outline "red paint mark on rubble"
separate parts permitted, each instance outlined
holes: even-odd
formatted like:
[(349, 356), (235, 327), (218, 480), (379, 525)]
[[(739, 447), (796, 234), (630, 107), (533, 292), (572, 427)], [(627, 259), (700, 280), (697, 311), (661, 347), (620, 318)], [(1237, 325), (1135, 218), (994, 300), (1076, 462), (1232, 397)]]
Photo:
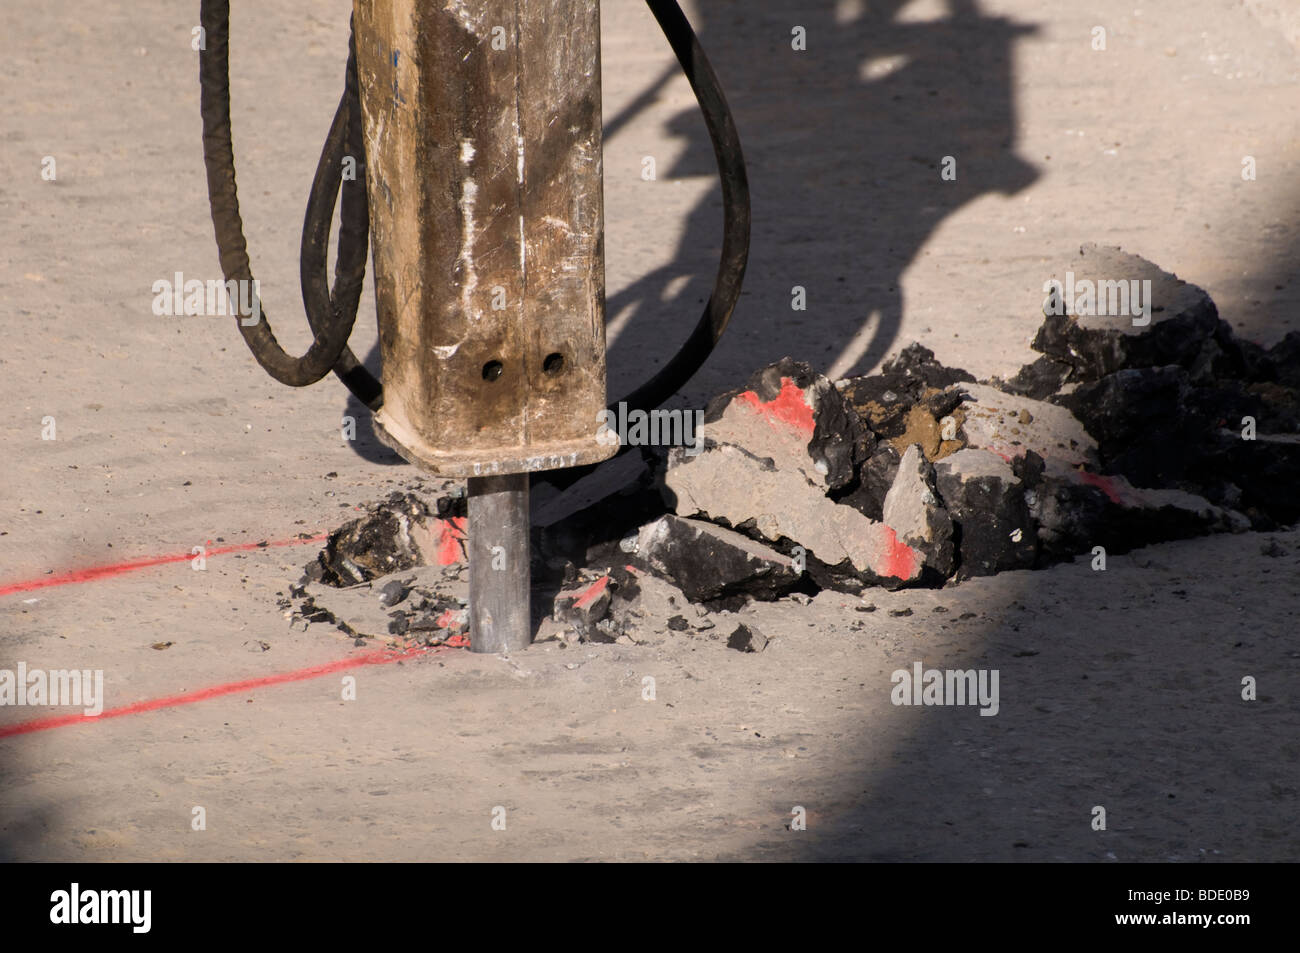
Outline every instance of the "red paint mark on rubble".
[(1119, 485), (1113, 477), (1081, 470), (1075, 471), (1079, 481), (1087, 485), (1095, 487), (1103, 491), (1112, 503), (1121, 504), (1123, 500)]
[(599, 597), (606, 590), (611, 578), (607, 575), (602, 577), (594, 583), (579, 596), (573, 603), (574, 607), (581, 608), (585, 607)]
[[(7, 584), (0, 587), (0, 596), (55, 586), (93, 581), (160, 565), (188, 561), (196, 558), (196, 553), (187, 552), (178, 554), (150, 557), (119, 563), (57, 573), (36, 579)], [(285, 540), (231, 545), (207, 550), (202, 555), (206, 558), (227, 554), (265, 548), (300, 545), (319, 542), (328, 538), (324, 533), (314, 536)]]
[(440, 566), (447, 566), (461, 561), (464, 555), (463, 542), (467, 537), (466, 527), (467, 517), (454, 517), (446, 520), (438, 520), (439, 526), (439, 533), (436, 558)]
[(387, 664), (416, 656), (441, 654), (442, 650), (434, 649), (411, 648), (402, 650), (384, 650), (365, 653), (302, 669), (217, 685), (184, 693), (147, 700), (105, 710), (97, 716), (80, 713), (47, 717), (0, 727), (0, 738), (25, 734), (196, 703), (221, 696), (247, 692), (259, 688), (316, 678), (342, 671), (367, 666)]
[(885, 564), (881, 575), (906, 580), (914, 578), (920, 569), (923, 556), (900, 540), (893, 529), (885, 524), (882, 536), (886, 545)]
[(790, 377), (782, 377), (780, 391), (774, 399), (765, 403), (760, 400), (756, 392), (751, 390), (740, 393), (736, 399), (762, 415), (774, 426), (780, 424), (798, 431), (811, 438), (815, 428), (812, 410), (804, 399), (804, 392)]
[(453, 630), (465, 628), (466, 624), (464, 617), (460, 614), (466, 611), (448, 608), (436, 619), (436, 625), (441, 628)]

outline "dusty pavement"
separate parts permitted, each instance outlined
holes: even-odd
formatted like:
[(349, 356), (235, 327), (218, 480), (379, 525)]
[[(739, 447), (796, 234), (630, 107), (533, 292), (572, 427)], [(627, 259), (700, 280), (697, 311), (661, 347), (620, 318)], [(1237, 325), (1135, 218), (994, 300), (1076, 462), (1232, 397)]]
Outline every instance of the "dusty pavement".
[[(717, 640), (649, 625), (644, 645), (537, 646), (509, 659), (451, 650), (0, 740), (0, 856), (9, 859), (633, 859), (1296, 860), (1300, 532), (1185, 540), (1132, 553), (1096, 574), (1083, 562), (921, 590), (757, 604), (739, 612), (774, 640), (763, 654), (738, 654)], [(1027, 360), (1046, 270), (1087, 240), (1123, 246), (1204, 287), (1240, 335), (1268, 344), (1300, 326), (1295, 266), (1300, 247), (1300, 24), (1282, 0), (1045, 4), (1022, 1), (785, 3), (740, 0), (687, 6), (736, 111), (754, 193), (754, 244), (744, 297), (722, 346), (681, 398), (690, 407), (787, 353), (835, 375), (868, 369), (912, 339), (981, 376), (1010, 373)], [(227, 319), (154, 315), (155, 280), (218, 276), (201, 161), (193, 3), (49, 1), (35, 17), (14, 4), (0, 10), (0, 158), (7, 173), (0, 185), (0, 386), (11, 410), (0, 424), (0, 667), (103, 669), (108, 708), (283, 674), (366, 654), (328, 624), (292, 631), (275, 602), (316, 549), (309, 540), (417, 475), (373, 442), (340, 439), (340, 416), (357, 410), (334, 381), (289, 391), (258, 370)], [(603, 4), (611, 398), (669, 356), (694, 320), (714, 268), (720, 213), (703, 125), (648, 13), (634, 0)], [(282, 341), (305, 346), (295, 260), (306, 192), (342, 80), (348, 2), (234, 3), (236, 156), (254, 270)], [(892, 706), (890, 672), (917, 663), (1001, 671), (1001, 710)], [(87, 567), (262, 541), (297, 543), (210, 556), (202, 573), (183, 561), (43, 588), (12, 588)], [(375, 336), (369, 286), (353, 348), (363, 353)], [(68, 711), (3, 707), (0, 726)], [(940, 182), (939, 161), (962, 156), (957, 183)], [(790, 50), (792, 26), (807, 27), (807, 51)], [(792, 286), (806, 288), (808, 311), (790, 311)], [(1243, 677), (1258, 680), (1258, 701), (1241, 701)], [(656, 157), (657, 181), (640, 179), (644, 156)], [(807, 830), (789, 830), (795, 807), (807, 809)], [(1094, 26), (1106, 26), (1107, 50), (1092, 49)], [(356, 700), (342, 700), (343, 677), (356, 677)], [(1094, 807), (1106, 808), (1107, 830), (1092, 830)]]

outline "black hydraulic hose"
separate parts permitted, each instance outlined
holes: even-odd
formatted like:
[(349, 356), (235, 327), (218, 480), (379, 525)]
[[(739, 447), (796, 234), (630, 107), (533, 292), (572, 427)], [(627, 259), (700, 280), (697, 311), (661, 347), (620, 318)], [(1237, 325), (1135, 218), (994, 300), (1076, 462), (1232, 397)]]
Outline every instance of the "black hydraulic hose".
[[(354, 323), (363, 286), (369, 235), (368, 202), (366, 186), (366, 164), (355, 54), (355, 34), (350, 35), (345, 88), (320, 157), (305, 213), (300, 256), (300, 276), (305, 312), (314, 334), (319, 335), (329, 324)], [(358, 360), (346, 344), (332, 369), (337, 377), (372, 411), (377, 411), (383, 403), (382, 385)], [(334, 204), (341, 190), (342, 203), (334, 288), (330, 290), (327, 281), (327, 255)], [(343, 177), (344, 161), (352, 158), (351, 177)]]
[(747, 176), (739, 137), (722, 89), (692, 28), (675, 0), (647, 0), (648, 6), (658, 22), (689, 81), (703, 115), (711, 139), (719, 172), (724, 210), (724, 224), (721, 256), (714, 287), (699, 322), (679, 352), (653, 378), (622, 399), (629, 408), (648, 410), (659, 406), (689, 381), (707, 359), (726, 328), (737, 303), (748, 258), (751, 219)]
[[(355, 317), (355, 309), (349, 314), (342, 312), (321, 322), (311, 346), (301, 358), (291, 357), (278, 343), (255, 294), (251, 294), (252, 279), (237, 194), (231, 136), (229, 74), (229, 0), (202, 0), (200, 18), (205, 42), (200, 53), (201, 106), (205, 163), (210, 205), (223, 274), (227, 281), (247, 282), (257, 323), (245, 324), (246, 313), (236, 316), (239, 330), (259, 364), (276, 380), (290, 386), (304, 386), (315, 382), (330, 371), (346, 347)], [(346, 123), (336, 123), (340, 137), (346, 137)]]

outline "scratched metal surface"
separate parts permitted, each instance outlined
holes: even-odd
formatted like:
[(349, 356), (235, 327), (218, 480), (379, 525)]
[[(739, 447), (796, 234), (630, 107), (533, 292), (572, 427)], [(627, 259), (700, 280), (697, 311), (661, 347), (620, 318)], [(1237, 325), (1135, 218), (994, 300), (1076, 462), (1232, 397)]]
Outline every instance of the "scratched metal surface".
[(599, 4), (536, 0), (431, 6), (407, 0), (379, 0), (356, 4), (359, 73), (362, 81), (386, 405), (376, 419), (382, 436), (411, 461), (444, 475), (465, 476), (547, 469), (605, 459), (614, 450), (597, 442), (598, 413), (605, 405), (599, 37)]

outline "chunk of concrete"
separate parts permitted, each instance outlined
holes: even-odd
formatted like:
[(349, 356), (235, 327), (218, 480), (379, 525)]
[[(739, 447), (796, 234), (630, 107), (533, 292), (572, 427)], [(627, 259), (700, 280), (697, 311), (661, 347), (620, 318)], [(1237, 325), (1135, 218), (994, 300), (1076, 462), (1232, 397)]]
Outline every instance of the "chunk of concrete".
[(956, 578), (989, 575), (1006, 570), (1033, 567), (1037, 554), (1037, 528), (1025, 500), (1025, 487), (1009, 462), (990, 450), (969, 448), (951, 455), (934, 464), (938, 494), (954, 525), (960, 543)]
[(1008, 462), (1031, 451), (1047, 461), (1056, 460), (1069, 467), (1097, 465), (1099, 459), (1097, 442), (1081, 422), (1067, 406), (1010, 394), (989, 385), (969, 383), (961, 386), (968, 396), (961, 406), (964, 416), (962, 431), (967, 447), (992, 452)]
[(1124, 552), (1150, 544), (1216, 532), (1239, 532), (1249, 528), (1251, 523), (1243, 514), (1213, 504), (1201, 496), (1177, 489), (1155, 489), (1134, 487), (1124, 476), (1078, 471), (1047, 473), (1039, 486), (1026, 493), (1030, 513), (1037, 524), (1043, 559), (1054, 560), (1090, 552), (1094, 546), (1102, 546), (1109, 552)]
[(801, 545), (808, 554), (830, 567), (841, 567), (867, 582), (898, 584), (918, 579), (923, 565), (923, 556), (898, 539), (893, 529), (849, 506), (841, 506), (825, 495), (825, 487), (799, 468), (782, 469), (753, 451), (728, 444), (712, 447), (694, 458), (685, 457), (680, 450), (671, 451), (664, 485), (677, 515), (692, 517), (698, 516), (751, 532), (768, 542)]
[(1069, 364), (1044, 355), (1029, 364), (1025, 365), (1010, 379), (1003, 381), (996, 380), (993, 382), (999, 389), (1011, 394), (1027, 397), (1038, 400), (1044, 400), (1060, 391), (1067, 383), (1072, 381), (1073, 367)]
[(1201, 288), (1181, 280), (1141, 257), (1113, 247), (1089, 243), (1081, 246), (1079, 253), (1053, 278), (1061, 284), (1061, 293), (1049, 292), (1044, 307), (1045, 319), (1032, 344), (1034, 349), (1072, 368), (1075, 380), (1092, 381), (1125, 368), (1177, 364), (1201, 374), (1242, 371), (1240, 351), (1233, 343), (1230, 327), (1220, 321), (1214, 303)]
[(858, 466), (875, 444), (869, 432), (832, 383), (805, 364), (786, 358), (753, 374), (745, 387), (722, 394), (710, 401), (705, 413), (704, 436), (707, 444), (739, 446), (772, 461), (776, 467), (802, 472), (813, 484), (834, 490), (852, 483)]
[(700, 520), (686, 519), (669, 514), (643, 527), (637, 537), (636, 561), (677, 585), (691, 602), (702, 602), (740, 595), (769, 600), (777, 598), (798, 584), (801, 573), (793, 567), (791, 559), (773, 549), (734, 531)]
[(922, 554), (925, 565), (945, 578), (954, 569), (953, 525), (948, 513), (936, 495), (934, 484), (934, 466), (926, 460), (919, 445), (913, 444), (907, 448), (901, 459), (894, 482), (885, 497), (883, 505), (883, 521), (908, 546)]
[(1140, 485), (1157, 486), (1184, 479), (1203, 454), (1203, 443), (1213, 430), (1212, 422), (1193, 407), (1193, 386), (1185, 369), (1174, 365), (1162, 367), (1124, 369), (1083, 385), (1057, 400), (1081, 419), (1100, 444), (1101, 458), (1110, 470), (1121, 472)]
[(607, 573), (592, 581), (588, 581), (574, 588), (565, 590), (556, 595), (552, 617), (555, 622), (572, 625), (582, 641), (613, 641), (617, 637), (598, 628), (598, 624), (608, 616), (612, 602), (611, 579)]
[(738, 625), (729, 637), (727, 643), (728, 647), (745, 653), (755, 653), (763, 651), (767, 647), (769, 639), (754, 626), (742, 623)]
[(678, 615), (692, 615), (687, 598), (677, 586), (655, 573), (628, 567), (621, 567), (636, 578), (635, 598), (623, 598), (628, 589), (624, 584), (616, 590), (608, 621), (619, 631), (639, 641), (676, 634), (667, 626), (668, 620)]

